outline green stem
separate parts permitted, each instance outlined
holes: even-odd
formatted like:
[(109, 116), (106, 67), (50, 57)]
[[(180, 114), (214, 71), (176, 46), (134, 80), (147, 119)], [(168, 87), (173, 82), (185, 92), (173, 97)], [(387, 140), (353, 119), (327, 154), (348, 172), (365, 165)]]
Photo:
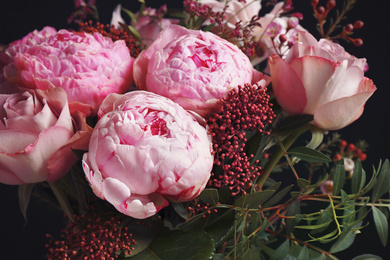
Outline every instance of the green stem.
[(277, 164), (280, 160), (285, 154), (285, 150), (287, 151), (291, 146), (297, 139), (297, 138), (305, 132), (310, 129), (309, 125), (304, 125), (294, 131), (283, 140), (282, 145), (279, 145), (270, 157), (268, 161), (264, 167), (264, 172), (259, 177), (256, 182), (257, 186), (261, 190), (265, 182)]
[(58, 201), (62, 209), (67, 216), (71, 222), (73, 222), (75, 221), (73, 217), (73, 211), (63, 191), (53, 182), (48, 182), (49, 185), (54, 194)]

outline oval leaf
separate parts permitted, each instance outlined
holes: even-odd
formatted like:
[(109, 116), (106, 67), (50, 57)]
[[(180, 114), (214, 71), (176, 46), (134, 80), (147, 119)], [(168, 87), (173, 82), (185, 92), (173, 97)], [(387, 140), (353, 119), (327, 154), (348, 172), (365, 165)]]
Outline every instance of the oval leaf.
[(372, 254), (364, 254), (353, 258), (352, 260), (383, 260), (383, 258)]
[(325, 163), (327, 162), (331, 162), (331, 160), (329, 157), (317, 150), (312, 149), (307, 147), (303, 147), (299, 146), (301, 147), (295, 147), (289, 150), (288, 153), (289, 154), (293, 155), (301, 159), (302, 160), (313, 163), (317, 162), (321, 162)]
[(262, 191), (249, 194), (245, 196), (240, 197), (234, 204), (234, 206), (242, 208), (253, 209), (258, 209), (260, 205), (273, 195), (275, 192), (275, 190), (266, 190)]
[(333, 194), (334, 196), (338, 196), (340, 193), (344, 185), (346, 177), (345, 166), (344, 168), (343, 160), (341, 160), (340, 163), (336, 165), (336, 167), (333, 180), (334, 181), (333, 185)]
[(378, 175), (378, 181), (373, 191), (372, 197), (372, 201), (375, 202), (385, 194), (389, 192), (390, 188), (390, 164), (388, 159), (387, 158), (385, 162), (384, 162)]
[(373, 216), (377, 232), (380, 238), (381, 242), (383, 246), (386, 246), (388, 237), (388, 221), (386, 217), (377, 207), (373, 206), (372, 208)]

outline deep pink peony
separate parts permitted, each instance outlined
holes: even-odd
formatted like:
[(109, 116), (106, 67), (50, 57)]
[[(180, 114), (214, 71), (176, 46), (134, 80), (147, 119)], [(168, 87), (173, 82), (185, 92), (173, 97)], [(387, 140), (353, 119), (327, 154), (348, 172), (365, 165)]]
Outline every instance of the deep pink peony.
[(149, 92), (141, 91), (133, 91), (123, 95), (111, 94), (104, 101), (99, 111), (100, 118), (92, 134), (89, 146), (89, 152), (83, 156), (83, 166), (86, 177), (97, 196), (108, 201), (115, 206), (117, 210), (132, 217), (142, 219), (153, 215), (168, 204), (167, 200), (178, 201), (188, 201), (200, 194), (209, 179), (213, 163), (213, 158), (211, 144), (211, 138), (204, 127), (197, 122), (192, 115), (177, 104), (166, 98)]
[(77, 158), (72, 150), (86, 150), (88, 146), (88, 142), (90, 135), (90, 131), (85, 123), (85, 118), (79, 113), (75, 113), (72, 118), (69, 111), (66, 93), (62, 88), (56, 88), (45, 91), (37, 90), (35, 91), (31, 90), (20, 93), (5, 95), (0, 95), (0, 183), (16, 185), (46, 181), (54, 181), (66, 174)]
[(299, 41), (290, 51), (285, 60), (275, 55), (270, 57), (269, 60), (273, 89), (278, 102), (287, 113), (294, 114), (309, 114), (314, 115), (314, 124), (319, 127), (328, 130), (335, 130), (343, 128), (358, 119), (362, 113), (366, 102), (376, 89), (372, 81), (364, 76), (364, 71), (367, 65), (365, 59), (359, 59), (349, 54), (338, 44), (334, 43), (329, 40), (322, 39), (318, 42), (313, 36), (305, 32), (299, 32)]
[(71, 32), (64, 29), (54, 33), (53, 28), (47, 27), (40, 32), (31, 34), (19, 41), (14, 42), (5, 52), (8, 57), (8, 63), (4, 67), (4, 76), (8, 82), (14, 83), (23, 88), (47, 90), (59, 86), (65, 89), (71, 109), (82, 111), (88, 115), (94, 114), (105, 97), (111, 93), (123, 93), (128, 90), (133, 81), (132, 72), (133, 59), (130, 55), (125, 43), (119, 40), (114, 42), (98, 33), (92, 35), (85, 33)]
[(189, 30), (177, 25), (171, 25), (160, 34), (150, 47), (138, 56), (134, 64), (134, 79), (138, 88), (159, 94), (171, 99), (186, 109), (195, 111), (203, 116), (217, 106), (217, 101), (226, 95), (231, 90), (247, 83), (254, 83), (263, 78), (268, 80), (268, 76), (264, 75), (254, 69), (246, 55), (242, 53), (237, 46), (209, 32)]

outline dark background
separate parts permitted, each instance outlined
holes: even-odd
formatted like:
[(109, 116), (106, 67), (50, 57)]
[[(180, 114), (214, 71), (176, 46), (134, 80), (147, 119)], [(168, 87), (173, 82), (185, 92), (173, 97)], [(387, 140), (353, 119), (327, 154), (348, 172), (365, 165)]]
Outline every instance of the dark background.
[[(390, 87), (388, 81), (390, 70), (390, 53), (388, 49), (390, 37), (387, 29), (388, 9), (376, 1), (359, 0), (345, 21), (353, 23), (357, 19), (362, 20), (366, 25), (354, 34), (364, 40), (364, 45), (358, 48), (342, 41), (343, 46), (354, 56), (368, 58), (369, 70), (365, 75), (373, 80), (378, 89), (366, 104), (365, 111), (361, 118), (349, 126), (339, 132), (343, 138), (352, 143), (362, 139), (368, 142), (368, 159), (363, 163), (367, 172), (371, 172), (371, 164), (377, 166), (380, 159), (390, 158), (389, 116), (390, 108)], [(26, 226), (19, 209), (17, 195), (17, 186), (0, 185), (0, 203), (1, 207), (0, 220), (0, 259), (43, 259), (46, 251), (44, 245), (47, 241), (44, 234), (51, 233), (58, 236), (59, 228), (63, 226), (62, 213), (49, 207), (39, 200), (33, 198), (27, 212), (28, 220)], [(40, 29), (49, 24), (57, 29), (70, 28), (65, 19), (73, 12), (73, 0), (56, 1), (52, 0), (41, 0), (27, 1), (17, 0), (9, 1), (1, 0), (0, 11), (0, 44), (7, 44), (24, 36), (35, 29)], [(383, 248), (375, 231), (374, 223), (370, 219), (370, 225), (362, 231), (363, 235), (358, 235), (355, 244), (345, 253), (340, 255), (340, 259), (350, 259), (360, 254), (369, 253), (380, 255), (386, 260), (390, 254), (390, 246)], [(110, 23), (112, 9), (119, 3), (131, 10), (137, 10), (139, 3), (135, 0), (120, 1), (114, 0), (98, 0), (97, 2), (101, 23)], [(296, 11), (303, 12), (304, 18), (302, 25), (316, 36), (313, 26), (315, 22), (310, 9), (310, 0), (295, 0)], [(182, 1), (166, 0), (168, 8), (177, 8), (182, 6)], [(163, 1), (146, 1), (148, 6), (159, 7)]]

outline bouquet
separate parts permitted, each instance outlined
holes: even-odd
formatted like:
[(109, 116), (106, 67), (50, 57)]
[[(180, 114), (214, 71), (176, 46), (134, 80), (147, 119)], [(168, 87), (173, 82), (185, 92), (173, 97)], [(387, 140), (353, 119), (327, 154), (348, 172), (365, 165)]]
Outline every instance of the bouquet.
[[(42, 27), (2, 47), (0, 54), (0, 181), (4, 186), (17, 186), (19, 205), (27, 226), (29, 202), (34, 200), (59, 209), (64, 225), (46, 236), (46, 259), (337, 259), (373, 224), (377, 241), (385, 247), (388, 241), (390, 162), (379, 157), (377, 165), (366, 165), (369, 150), (367, 142), (342, 136), (340, 132), (363, 116), (365, 104), (378, 88), (365, 74), (369, 69), (365, 58), (359, 58), (347, 52), (343, 45), (362, 46), (364, 40), (353, 35), (365, 25), (361, 20), (347, 21), (346, 17), (356, 4), (354, 0), (307, 1), (306, 7), (311, 9), (317, 29), (305, 24), (305, 18), (293, 1), (227, 0), (184, 0), (181, 9), (153, 8), (141, 0), (137, 9), (118, 5), (113, 9), (110, 24), (101, 24), (96, 2), (75, 0), (75, 11), (68, 16), (69, 28)], [(368, 249), (352, 259), (383, 259)]]

